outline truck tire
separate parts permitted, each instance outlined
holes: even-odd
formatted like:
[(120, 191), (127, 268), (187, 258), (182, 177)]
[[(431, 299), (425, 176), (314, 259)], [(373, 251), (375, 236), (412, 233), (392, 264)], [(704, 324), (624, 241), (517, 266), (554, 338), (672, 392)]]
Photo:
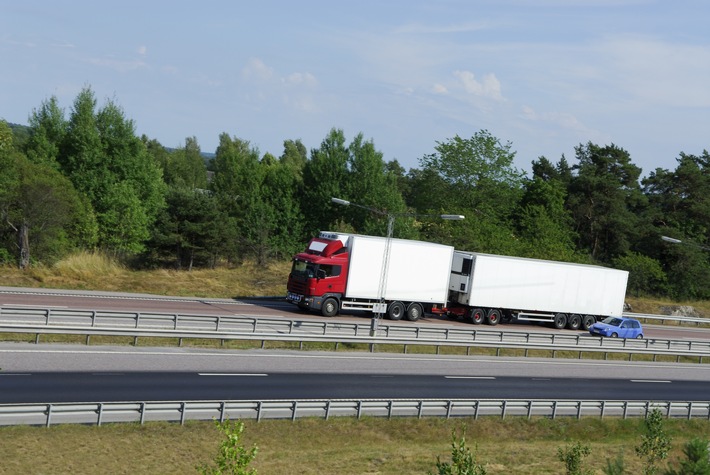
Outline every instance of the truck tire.
[(571, 330), (577, 330), (580, 328), (582, 321), (582, 317), (577, 314), (573, 314), (568, 317), (567, 328)]
[(323, 303), (321, 309), (321, 314), (325, 317), (332, 317), (338, 314), (339, 306), (338, 302), (335, 298), (329, 297)]
[(595, 317), (591, 315), (585, 315), (582, 319), (582, 329), (587, 332), (596, 321)]
[(390, 304), (387, 310), (387, 317), (391, 320), (397, 321), (402, 319), (405, 314), (405, 305), (401, 302), (397, 301)]
[(487, 314), (486, 317), (486, 323), (493, 326), (497, 325), (500, 322), (501, 316), (500, 310), (496, 309), (489, 309)]
[(564, 329), (567, 324), (567, 315), (563, 313), (559, 313), (554, 316), (553, 324), (556, 329)]
[(475, 308), (471, 311), (471, 315), (470, 318), (472, 323), (477, 325), (482, 323), (483, 322), (485, 318), (485, 314), (482, 308)]
[(423, 316), (424, 312), (423, 307), (418, 303), (411, 303), (407, 309), (406, 318), (410, 321), (417, 321)]

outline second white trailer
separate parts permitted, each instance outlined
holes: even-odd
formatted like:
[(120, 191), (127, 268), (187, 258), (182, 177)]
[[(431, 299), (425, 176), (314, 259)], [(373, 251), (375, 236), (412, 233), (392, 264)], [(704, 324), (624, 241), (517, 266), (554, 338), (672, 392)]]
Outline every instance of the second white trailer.
[(477, 323), (484, 320), (495, 325), (499, 320), (513, 319), (553, 323), (556, 328), (586, 329), (597, 320), (610, 316), (622, 316), (628, 276), (628, 272), (599, 266), (467, 252), (455, 251), (449, 288), (450, 307), (458, 305), (468, 309), (463, 315)]

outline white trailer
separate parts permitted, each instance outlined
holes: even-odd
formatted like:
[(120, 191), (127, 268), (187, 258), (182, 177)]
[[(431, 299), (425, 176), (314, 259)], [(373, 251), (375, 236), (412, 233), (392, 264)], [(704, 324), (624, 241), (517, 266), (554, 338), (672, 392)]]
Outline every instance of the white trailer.
[[(428, 308), (433, 304), (443, 305), (447, 302), (449, 278), (454, 249), (450, 246), (426, 242), (391, 238), (387, 251), (388, 238), (359, 235), (350, 235), (347, 245), (350, 252), (349, 267), (345, 294), (341, 305), (342, 309), (373, 309), (372, 303), (381, 297), (389, 304), (396, 302), (408, 303), (417, 302)], [(393, 315), (389, 310), (388, 315), (397, 318), (399, 314)], [(383, 281), (383, 267), (386, 267)]]
[(467, 252), (455, 251), (450, 282), (449, 310), (459, 308), (453, 315), (461, 315), (477, 324), (483, 321), (492, 324), (511, 319), (552, 323), (556, 328), (587, 329), (596, 321), (605, 317), (622, 315), (629, 272), (598, 266)]

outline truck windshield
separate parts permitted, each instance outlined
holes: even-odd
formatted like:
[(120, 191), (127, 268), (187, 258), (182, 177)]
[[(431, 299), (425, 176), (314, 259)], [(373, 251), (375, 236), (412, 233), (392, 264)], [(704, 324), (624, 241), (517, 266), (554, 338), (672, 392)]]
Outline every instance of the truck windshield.
[(297, 260), (293, 262), (292, 273), (294, 275), (310, 278), (315, 278), (313, 277), (322, 278), (339, 276), (341, 272), (341, 266), (337, 265), (317, 265), (304, 261)]
[(294, 275), (307, 277), (312, 278), (316, 276), (317, 266), (311, 263), (298, 260), (294, 260), (292, 268), (292, 274)]

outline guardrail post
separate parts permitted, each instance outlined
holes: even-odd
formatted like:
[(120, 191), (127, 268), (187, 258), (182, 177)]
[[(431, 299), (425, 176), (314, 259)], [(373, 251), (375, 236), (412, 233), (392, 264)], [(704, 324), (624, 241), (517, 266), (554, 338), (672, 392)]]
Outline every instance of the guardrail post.
[(217, 316), (216, 319), (216, 331), (218, 332), (220, 331), (221, 317), (222, 316)]
[(225, 414), (226, 404), (223, 400), (221, 403), (220, 401), (220, 420), (219, 418), (220, 423), (223, 423), (225, 419)]
[(403, 353), (406, 354), (407, 354), (408, 346), (407, 344), (404, 344), (403, 349)]
[(298, 401), (294, 400), (292, 406), (292, 421), (295, 421), (297, 417), (297, 411)]
[(93, 328), (95, 325), (96, 316), (97, 312), (96, 311), (92, 311), (91, 322), (92, 322), (91, 325)]
[(258, 401), (257, 404), (257, 422), (259, 422), (261, 421), (262, 413), (262, 401)]
[(358, 400), (357, 403), (357, 419), (359, 420), (361, 419), (362, 407), (362, 400)]
[(394, 401), (390, 400), (388, 402), (388, 419), (390, 419), (392, 418), (393, 406), (393, 402)]
[(479, 411), (479, 402), (478, 400), (473, 404), (475, 404), (474, 413), (474, 419), (476, 420), (478, 419)]
[(103, 410), (103, 403), (98, 403), (98, 407), (97, 411), (98, 415), (97, 420), (97, 426), (101, 426), (102, 422)]
[(327, 400), (329, 401), (326, 401), (325, 415), (325, 419), (326, 421), (329, 420), (330, 410), (331, 404), (331, 400)]
[(51, 309), (46, 309), (45, 314), (45, 319), (46, 317), (45, 323), (47, 326), (49, 325)]
[(50, 427), (51, 423), (51, 418), (53, 406), (52, 404), (48, 404), (47, 406), (46, 415), (46, 427)]
[(505, 419), (507, 406), (507, 400), (505, 400), (502, 402), (501, 413), (501, 419)]
[(418, 403), (418, 419), (420, 419), (422, 418), (423, 406), (423, 400), (419, 400)]
[(35, 344), (39, 344), (40, 337), (40, 333), (37, 333), (35, 339)]
[(601, 402), (601, 408), (600, 419), (603, 419), (604, 417), (605, 409), (605, 405), (606, 401), (604, 400), (602, 401)]
[(186, 402), (182, 401), (184, 402), (181, 402), (179, 412), (180, 410), (181, 415), (180, 416), (180, 424), (181, 426), (184, 425), (186, 413)]
[(582, 407), (582, 401), (577, 401), (577, 419), (581, 419)]
[(173, 329), (176, 330), (178, 329), (178, 314), (174, 314), (173, 316), (174, 324)]
[(693, 403), (691, 400), (688, 404), (688, 415), (687, 419), (690, 420), (692, 417)]
[(528, 400), (527, 403), (527, 419), (530, 420), (532, 416), (532, 408), (533, 402), (530, 400)]
[(556, 417), (557, 409), (557, 401), (553, 401), (552, 417), (553, 421)]
[(139, 327), (140, 315), (141, 315), (140, 312), (137, 312), (135, 316), (135, 328), (137, 328)]
[(448, 400), (446, 406), (446, 419), (449, 419), (451, 416), (451, 414), (453, 406), (453, 402), (450, 400)]
[(144, 425), (145, 420), (146, 404), (145, 402), (141, 402), (140, 405), (140, 425)]

